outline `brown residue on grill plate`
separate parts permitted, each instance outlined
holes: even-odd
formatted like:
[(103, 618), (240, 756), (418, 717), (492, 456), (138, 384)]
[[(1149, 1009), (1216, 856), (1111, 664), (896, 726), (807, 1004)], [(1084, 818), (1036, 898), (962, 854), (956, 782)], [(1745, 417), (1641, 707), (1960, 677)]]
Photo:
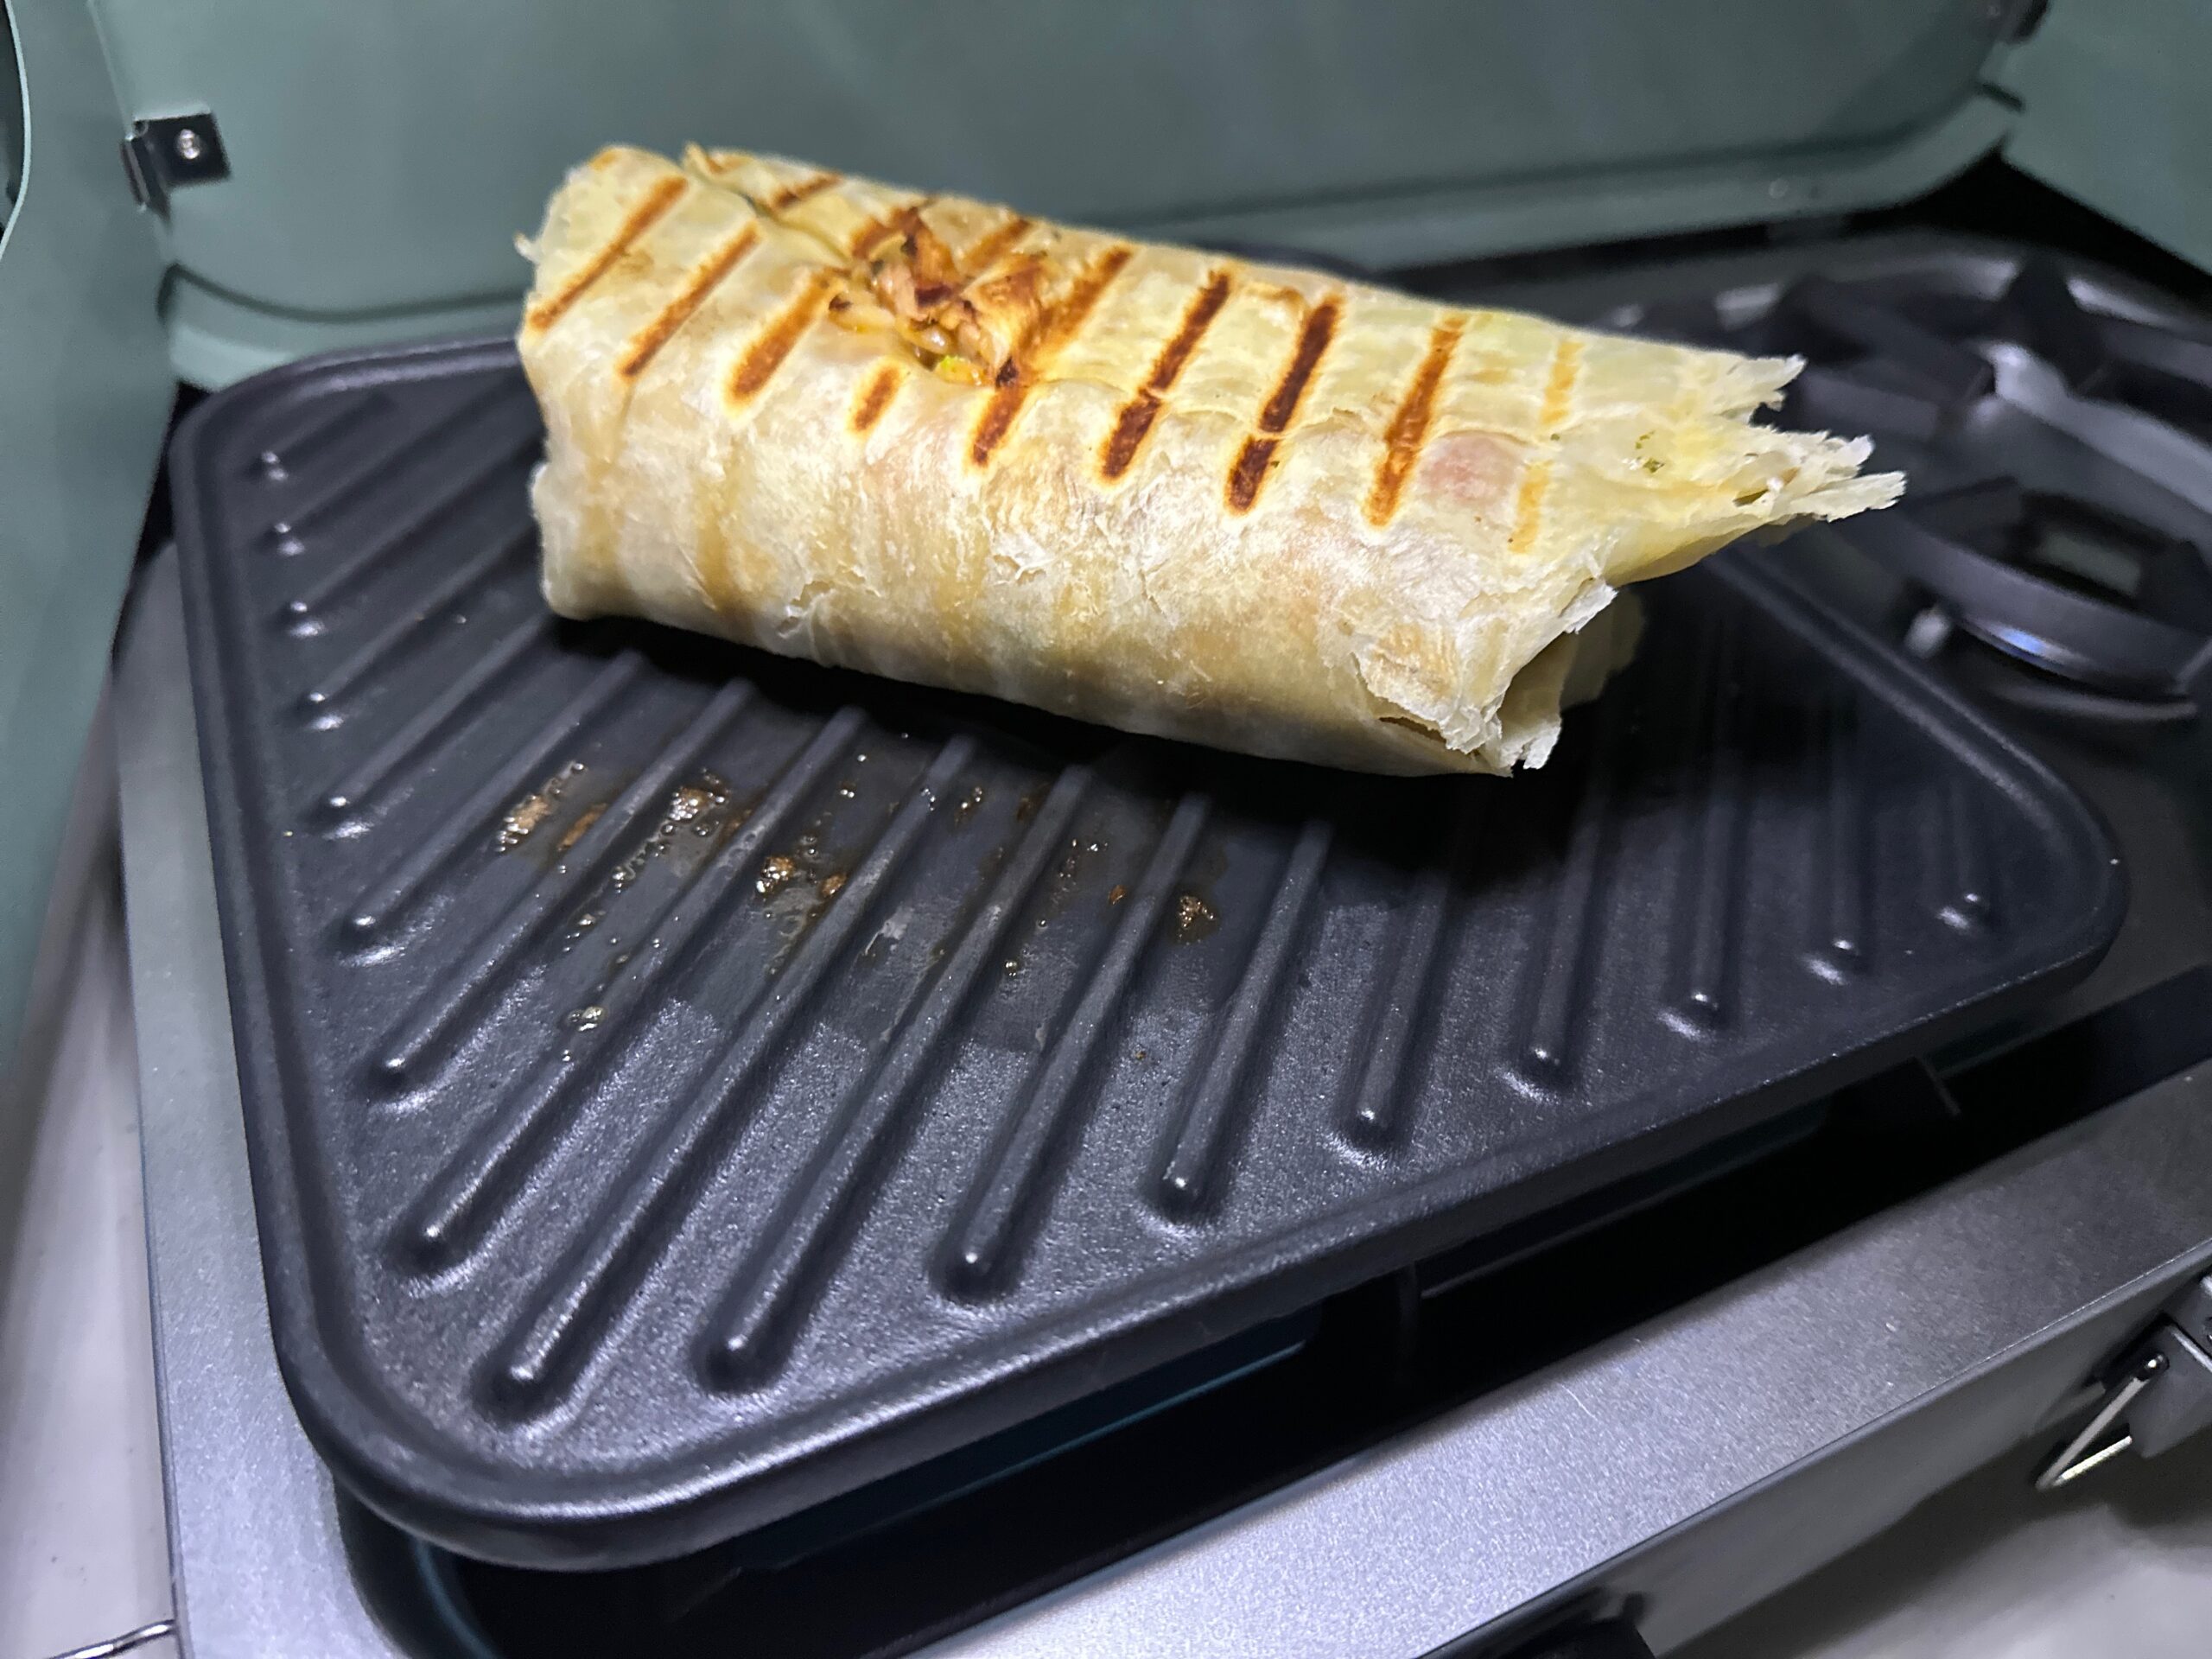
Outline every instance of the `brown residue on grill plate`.
[(616, 868), (609, 879), (617, 892), (626, 889), (641, 874), (648, 861), (666, 855), (687, 830), (698, 839), (712, 842), (735, 827), (747, 816), (743, 810), (731, 810), (730, 786), (715, 774), (704, 772), (696, 781), (673, 790), (663, 817), (652, 832)]
[(1185, 891), (1177, 895), (1174, 906), (1174, 937), (1179, 944), (1192, 944), (1211, 936), (1219, 926), (1219, 915), (1208, 902), (1196, 893)]
[[(522, 845), (550, 817), (555, 806), (585, 769), (581, 761), (571, 761), (506, 810), (494, 837), (494, 851), (504, 855)], [(570, 841), (565, 836), (559, 846), (564, 849)]]
[(551, 813), (553, 801), (546, 792), (539, 791), (525, 797), (507, 810), (494, 841), (496, 850), (505, 853), (521, 844)]
[(562, 835), (555, 847), (556, 855), (564, 854), (575, 845), (604, 812), (607, 804), (601, 801), (587, 807)]
[(764, 899), (772, 899), (801, 877), (801, 868), (796, 860), (785, 855), (776, 854), (765, 860), (754, 884), (756, 893)]

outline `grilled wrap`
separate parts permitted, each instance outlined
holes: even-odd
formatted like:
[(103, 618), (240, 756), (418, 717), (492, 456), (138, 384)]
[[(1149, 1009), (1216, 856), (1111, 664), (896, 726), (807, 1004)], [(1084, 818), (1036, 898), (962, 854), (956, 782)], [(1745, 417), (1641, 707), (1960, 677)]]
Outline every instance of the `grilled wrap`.
[(1052, 224), (964, 199), (925, 195), (766, 156), (692, 149), (680, 162), (618, 147), (572, 172), (549, 205), (518, 345), (548, 424), (547, 458), (534, 483), (548, 601), (563, 615), (637, 614), (793, 656), (1014, 700), (1113, 726), (1259, 753), (1380, 772), (1500, 771), (1543, 761), (1557, 736), (1560, 704), (1618, 661), (1630, 634), (1606, 609), (1622, 584), (1675, 570), (1750, 531), (1886, 505), (1900, 480), (1857, 475), (1868, 444), (1753, 425), (1797, 365), (1605, 336), (1505, 311), (1456, 309), (1339, 279)]

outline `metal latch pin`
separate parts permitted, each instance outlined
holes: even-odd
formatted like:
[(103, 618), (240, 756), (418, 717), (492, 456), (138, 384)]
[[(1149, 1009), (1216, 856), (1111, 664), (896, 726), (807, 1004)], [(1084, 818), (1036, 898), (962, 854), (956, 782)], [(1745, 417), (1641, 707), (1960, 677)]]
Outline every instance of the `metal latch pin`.
[(2133, 1437), (2125, 1430), (2101, 1446), (2098, 1442), (2140, 1393), (2166, 1368), (2163, 1357), (2154, 1352), (2144, 1357), (2107, 1390), (2095, 1413), (2080, 1432), (2052, 1457), (2034, 1481), (2036, 1491), (2051, 1491), (2092, 1471), (2131, 1447)]
[(2037, 1491), (2056, 1491), (2131, 1449), (2143, 1458), (2155, 1457), (2212, 1423), (2212, 1274), (2199, 1276), (2168, 1303), (2109, 1375), (2113, 1377), (2091, 1418), (2044, 1465), (2033, 1483)]

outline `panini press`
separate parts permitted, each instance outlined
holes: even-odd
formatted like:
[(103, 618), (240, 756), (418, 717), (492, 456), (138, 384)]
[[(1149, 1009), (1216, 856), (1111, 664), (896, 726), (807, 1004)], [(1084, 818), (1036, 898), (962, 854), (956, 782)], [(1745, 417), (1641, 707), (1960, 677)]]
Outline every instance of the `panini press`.
[[(1656, 35), (1639, 8), (1360, 22), (1338, 7), (1166, 12), (1127, 31), (1045, 20), (966, 46), (959, 73), (1000, 92), (933, 137), (860, 114), (899, 90), (861, 6), (629, 27), (488, 7), (434, 42), (371, 19), (277, 28), (242, 5), (188, 41), (152, 10), (60, 8), (12, 17), (34, 134), (1, 276), (12, 362), (67, 364), (48, 410), (79, 442), (20, 492), (80, 538), (136, 517), (127, 479), (182, 379), (185, 405), (124, 618), (115, 678), (155, 1313), (180, 1636), (190, 1654), (1662, 1653), (1856, 1541), (1952, 1477), (2037, 1433), (2055, 1484), (2196, 1427), (2212, 1230), (2205, 672), (2212, 619), (2212, 335), (2185, 186), (2074, 112), (2123, 63), (2141, 123), (2202, 120), (2152, 66), (2186, 57), (2109, 10), (1896, 3), (1837, 22), (1828, 7), (1687, 7)], [(538, 433), (499, 327), (513, 280), (474, 234), (616, 128), (663, 143), (703, 132), (1224, 246), (1285, 248), (1425, 290), (1809, 362), (1780, 419), (1870, 434), (1912, 481), (1905, 507), (1655, 583), (1640, 659), (1532, 779), (1391, 784), (1211, 757), (621, 626), (556, 626), (536, 603), (524, 484)], [(1165, 108), (1107, 169), (1081, 144), (993, 143), (995, 121), (1082, 130), (1131, 107)], [(300, 91), (339, 60), (416, 79), (342, 127)], [(54, 653), (99, 610), (97, 560), (38, 592)], [(572, 94), (527, 121), (482, 68), (517, 49)], [(31, 734), (10, 709), (10, 754), (58, 753), (68, 721)], [(1666, 108), (1621, 96), (1672, 65)], [(1694, 95), (1725, 60), (1733, 104)]]

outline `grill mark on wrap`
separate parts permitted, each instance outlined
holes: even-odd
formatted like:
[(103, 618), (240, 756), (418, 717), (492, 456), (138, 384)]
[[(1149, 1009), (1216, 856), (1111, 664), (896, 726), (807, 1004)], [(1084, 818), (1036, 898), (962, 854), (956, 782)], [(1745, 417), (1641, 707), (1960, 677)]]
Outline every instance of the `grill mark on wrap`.
[(780, 212), (794, 207), (813, 196), (842, 182), (842, 175), (833, 172), (822, 172), (779, 189), (768, 198), (766, 206), (772, 212)]
[(681, 290), (644, 329), (632, 338), (629, 349), (617, 366), (617, 374), (628, 380), (637, 378), (668, 341), (696, 312), (711, 291), (722, 282), (758, 241), (758, 225), (747, 223), (691, 276)]
[(1102, 294), (1135, 255), (1128, 245), (1114, 244), (1079, 275), (1065, 298), (1043, 313), (998, 373), (997, 381), (970, 440), (969, 460), (977, 467), (988, 467), (995, 449), (1005, 437), (1027, 397), (1041, 378), (1045, 367), (1077, 334)]
[(1582, 361), (1583, 349), (1580, 340), (1569, 337), (1561, 340), (1556, 347), (1539, 418), (1545, 435), (1555, 434), (1566, 423)]
[(1109, 481), (1121, 477), (1132, 464), (1162, 406), (1163, 397), (1174, 383), (1229, 297), (1232, 282), (1227, 272), (1215, 272), (1188, 305), (1177, 334), (1168, 341), (1155, 361), (1145, 385), (1122, 410), (1102, 454), (1102, 476)]
[(1246, 439), (1232, 465), (1225, 485), (1229, 509), (1240, 514), (1252, 509), (1274, 457), (1281, 433), (1287, 429), (1333, 336), (1339, 309), (1339, 301), (1331, 297), (1313, 308), (1305, 320), (1290, 363), (1259, 416), (1258, 431)]
[(840, 273), (819, 268), (810, 271), (803, 289), (771, 321), (744, 353), (731, 378), (728, 392), (732, 401), (742, 401), (754, 396), (765, 387), (806, 332), (819, 320), (832, 288), (840, 281)]
[(851, 426), (856, 433), (866, 433), (879, 420), (896, 393), (904, 377), (904, 371), (896, 363), (886, 363), (876, 369), (865, 387), (852, 415)]
[(848, 257), (856, 259), (865, 258), (891, 236), (910, 234), (919, 222), (923, 213), (936, 199), (931, 196), (922, 196), (895, 210), (864, 225), (855, 234), (847, 247)]
[(1013, 247), (1033, 226), (1033, 220), (1015, 213), (985, 235), (957, 262), (970, 278), (982, 276), (1007, 254)]
[(1433, 418), (1437, 392), (1458, 345), (1465, 324), (1454, 317), (1439, 324), (1433, 332), (1421, 362), (1385, 434), (1386, 451), (1377, 469), (1366, 506), (1366, 515), (1371, 525), (1383, 528), (1395, 512), (1404, 488), (1417, 463)]
[[(1557, 345), (1539, 414), (1539, 442), (1549, 442), (1564, 426), (1571, 410), (1573, 395), (1580, 367), (1583, 349), (1581, 342), (1569, 336)], [(1531, 550), (1541, 529), (1541, 515), (1555, 463), (1546, 454), (1532, 460), (1525, 466), (1516, 494), (1514, 523), (1508, 541), (1509, 551), (1520, 554)]]
[(543, 332), (559, 320), (590, 287), (596, 283), (634, 243), (670, 211), (689, 186), (690, 181), (679, 175), (662, 178), (629, 213), (613, 237), (563, 288), (528, 308), (524, 325), (531, 332)]

